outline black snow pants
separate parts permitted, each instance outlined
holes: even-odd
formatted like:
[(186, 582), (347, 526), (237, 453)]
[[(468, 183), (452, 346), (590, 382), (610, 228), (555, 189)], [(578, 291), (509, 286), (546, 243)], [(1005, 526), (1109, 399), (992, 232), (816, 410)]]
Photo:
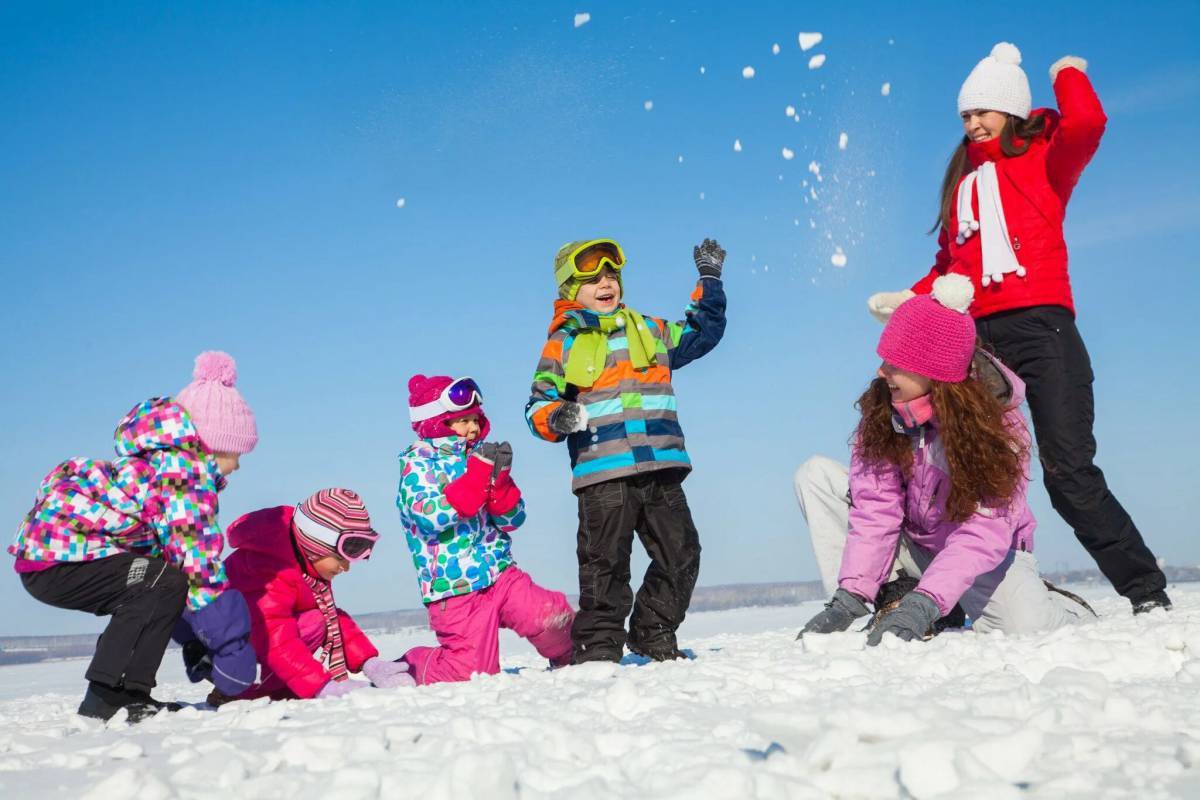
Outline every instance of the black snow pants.
[[(579, 523), (577, 538), (580, 584), (579, 608), (572, 630), (575, 661), (620, 660), (626, 640), (624, 621), (632, 608), (628, 639), (641, 652), (675, 649), (676, 631), (686, 615), (698, 574), (701, 550), (699, 539), (681, 484), (685, 471), (666, 469), (602, 482), (577, 490)], [(651, 559), (635, 601), (631, 586), (630, 559), (635, 531)]]
[(1110, 491), (1102, 471), (1095, 464), (1093, 374), (1088, 353), (1070, 312), (1064, 307), (1047, 305), (998, 313), (977, 320), (977, 332), (985, 344), (1026, 383), (1027, 396), (1046, 488), (1054, 508), (1067, 523), (1117, 592), (1135, 603), (1166, 587), (1165, 577), (1130, 516)]
[(111, 620), (98, 640), (95, 653), (86, 673), (87, 679), (109, 686), (149, 692), (156, 684), (155, 678), (173, 629), (183, 610), (189, 583), (180, 570), (161, 559), (122, 553), (88, 562), (66, 562), (42, 571), (22, 573), (21, 579), (27, 591), (37, 600), (59, 608), (89, 612), (99, 616), (111, 615)]

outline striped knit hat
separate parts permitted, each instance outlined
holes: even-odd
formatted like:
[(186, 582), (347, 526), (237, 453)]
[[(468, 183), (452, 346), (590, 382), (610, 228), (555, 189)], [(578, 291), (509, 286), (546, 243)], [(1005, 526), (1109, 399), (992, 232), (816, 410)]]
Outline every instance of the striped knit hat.
[(337, 544), (341, 535), (348, 532), (375, 534), (367, 511), (359, 495), (348, 489), (331, 488), (318, 491), (297, 506), (297, 513), (293, 517), (293, 533), (298, 546), (311, 561), (327, 556), (337, 554)]

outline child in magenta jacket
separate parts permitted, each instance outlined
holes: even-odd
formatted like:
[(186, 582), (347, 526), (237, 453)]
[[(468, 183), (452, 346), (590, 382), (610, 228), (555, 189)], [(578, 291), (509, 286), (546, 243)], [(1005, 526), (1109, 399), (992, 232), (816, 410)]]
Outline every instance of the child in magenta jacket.
[[(1073, 623), (1089, 615), (1087, 608), (1071, 596), (1051, 591), (1040, 579), (1032, 550), (1036, 522), (1025, 501), (1029, 442), (1020, 408), (1024, 385), (1011, 371), (983, 354), (975, 357), (975, 327), (966, 312), (974, 291), (966, 277), (951, 275), (936, 280), (932, 294), (909, 299), (893, 313), (879, 342), (878, 353), (884, 360), (876, 379), (860, 399), (861, 416), (848, 473), (829, 459), (814, 459), (801, 468), (800, 495), (817, 551), (842, 548), (836, 591), (828, 606), (805, 626), (804, 633), (826, 633), (848, 628), (867, 608), (899, 562), (920, 583), (877, 621), (867, 643), (876, 644), (889, 632), (905, 640), (924, 637), (936, 621), (960, 603), (977, 632), (1027, 633)], [(990, 375), (1000, 386), (984, 383)]]
[(211, 665), (221, 663), (220, 685), (231, 691), (248, 686), (254, 679), (254, 660), (248, 643), (249, 623), (245, 602), (236, 591), (230, 591), (220, 558), (224, 540), (218, 518), (218, 494), (258, 439), (254, 415), (235, 387), (238, 372), (231, 356), (212, 350), (197, 356), (192, 382), (174, 397), (152, 398), (135, 406), (120, 422), (114, 434), (116, 458), (110, 461), (78, 457), (62, 462), (47, 475), (8, 552), (16, 557), (15, 569), (27, 591), (39, 601), (58, 607), (111, 617), (86, 673), (89, 684), (78, 714), (108, 720), (124, 707), (132, 723), (175, 705), (161, 702), (150, 696), (165, 649), (182, 614), (188, 634), (209, 655), (204, 668), (189, 670), (195, 679), (212, 678)]
[(1130, 600), (1134, 613), (1170, 607), (1165, 576), (1129, 514), (1110, 491), (1102, 471), (1095, 464), (1093, 376), (1090, 358), (1076, 323), (1063, 227), (1067, 205), (1083, 172), (1097, 150), (1108, 121), (1087, 74), (1087, 61), (1064, 55), (1048, 71), (1059, 108), (1031, 108), (1031, 93), (1017, 47), (1002, 41), (972, 71), (960, 89), (957, 105), (964, 132), (943, 178), (939, 218), (939, 249), (931, 270), (909, 290), (876, 293), (868, 301), (869, 309), (882, 321), (900, 303), (916, 294), (927, 294), (937, 276), (963, 274), (975, 284), (975, 298), (970, 310), (982, 341), (1029, 385), (1029, 406), (1048, 493), (1053, 505), (1118, 592)]
[(575, 615), (563, 594), (537, 586), (513, 561), (510, 536), (525, 520), (525, 504), (511, 474), (512, 450), (507, 442), (496, 444), (484, 441), (491, 427), (482, 408), (482, 396), (473, 379), (415, 375), (410, 381), (410, 415), (418, 440), (400, 455), (401, 473), (397, 501), (432, 630), (436, 633), (440, 647), (415, 647), (404, 656), (418, 684), (468, 680), (473, 673), (499, 673), (499, 628), (508, 628), (529, 641), (555, 667), (569, 662), (572, 650), (570, 630)]
[[(304, 699), (338, 697), (371, 684), (350, 678), (350, 673), (361, 673), (380, 689), (413, 684), (405, 664), (380, 659), (376, 648), (348, 614), (335, 606), (331, 583), (336, 575), (349, 571), (351, 562), (368, 559), (378, 538), (360, 496), (348, 489), (322, 489), (300, 504), (261, 509), (239, 518), (229, 528), (230, 545), (237, 549), (225, 561), (230, 583), (244, 594), (250, 607), (251, 637), (261, 668), (259, 682), (236, 698)], [(320, 650), (320, 660), (313, 657)]]

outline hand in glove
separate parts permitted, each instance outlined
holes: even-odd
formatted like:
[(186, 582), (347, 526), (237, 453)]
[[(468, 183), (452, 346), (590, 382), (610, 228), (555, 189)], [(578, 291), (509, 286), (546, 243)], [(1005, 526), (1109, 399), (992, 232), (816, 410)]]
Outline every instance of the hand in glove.
[(237, 696), (254, 684), (257, 672), (257, 658), (250, 641), (250, 619), (248, 607), (242, 594), (235, 589), (226, 589), (211, 602), (199, 611), (185, 610), (172, 632), (172, 638), (184, 645), (183, 656), (188, 676), (193, 683), (209, 679), (224, 695)]
[(694, 261), (701, 277), (720, 279), (722, 274), (723, 264), (727, 252), (713, 239), (706, 238), (702, 243), (694, 248)]
[(802, 638), (806, 634), (825, 634), (847, 630), (857, 618), (864, 616), (870, 612), (865, 603), (855, 595), (843, 589), (839, 588), (821, 612), (816, 615), (806, 624), (796, 639)]
[(1075, 68), (1082, 72), (1086, 73), (1088, 62), (1084, 59), (1077, 56), (1067, 55), (1057, 60), (1049, 69), (1049, 73), (1052, 84), (1056, 81), (1057, 76), (1062, 69), (1069, 67)]
[(370, 688), (371, 684), (367, 681), (352, 679), (348, 679), (343, 681), (330, 680), (315, 696), (319, 699), (325, 699), (343, 697), (354, 691), (366, 688)]
[(569, 401), (563, 401), (550, 415), (548, 422), (549, 427), (558, 434), (566, 435), (584, 430), (587, 426), (588, 418), (586, 410), (581, 404)]
[(390, 661), (375, 657), (371, 657), (362, 665), (362, 674), (368, 678), (375, 687), (388, 689), (417, 685), (409, 671), (409, 665), (403, 660)]
[(466, 471), (445, 487), (445, 498), (463, 519), (474, 517), (487, 502), (498, 444), (486, 442), (475, 445), (468, 458)]
[(891, 292), (881, 292), (871, 295), (867, 302), (868, 308), (873, 316), (881, 323), (886, 324), (892, 314), (901, 304), (915, 296), (913, 291), (906, 289), (901, 291)]
[(924, 638), (930, 631), (933, 624), (941, 615), (940, 610), (931, 598), (918, 591), (912, 591), (905, 595), (895, 609), (883, 616), (877, 623), (868, 636), (866, 645), (873, 646), (879, 645), (885, 633), (891, 633), (905, 641)]
[(498, 516), (511, 512), (519, 504), (521, 497), (521, 492), (514, 482), (511, 475), (512, 451), (511, 444), (506, 441), (497, 444), (494, 459), (494, 467), (491, 491), (487, 503), (487, 507), (490, 514)]

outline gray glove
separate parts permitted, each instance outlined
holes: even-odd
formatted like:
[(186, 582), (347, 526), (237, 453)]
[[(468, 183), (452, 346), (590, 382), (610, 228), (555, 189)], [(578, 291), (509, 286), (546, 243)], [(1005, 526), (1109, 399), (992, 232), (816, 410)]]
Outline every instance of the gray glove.
[(861, 599), (846, 590), (839, 588), (822, 611), (813, 617), (804, 627), (797, 637), (798, 640), (808, 633), (825, 634), (847, 630), (856, 619), (869, 613), (867, 606)]
[(702, 243), (694, 248), (694, 261), (701, 277), (720, 279), (726, 254), (725, 250), (713, 239), (706, 238)]
[(482, 459), (494, 465), (496, 464), (498, 448), (501, 446), (492, 442), (481, 442), (473, 447), (471, 451), (471, 455)]
[(941, 617), (941, 612), (932, 599), (916, 590), (905, 595), (894, 609), (879, 620), (868, 636), (867, 646), (875, 646), (881, 643), (884, 634), (890, 632), (902, 640), (907, 641), (924, 638), (929, 633), (934, 622)]
[(504, 441), (496, 445), (493, 459), (494, 465), (493, 478), (501, 472), (512, 467), (513, 453), (511, 443)]
[(548, 421), (549, 427), (557, 433), (565, 435), (579, 431), (586, 427), (587, 419), (586, 411), (581, 404), (569, 401), (563, 401), (550, 415)]

